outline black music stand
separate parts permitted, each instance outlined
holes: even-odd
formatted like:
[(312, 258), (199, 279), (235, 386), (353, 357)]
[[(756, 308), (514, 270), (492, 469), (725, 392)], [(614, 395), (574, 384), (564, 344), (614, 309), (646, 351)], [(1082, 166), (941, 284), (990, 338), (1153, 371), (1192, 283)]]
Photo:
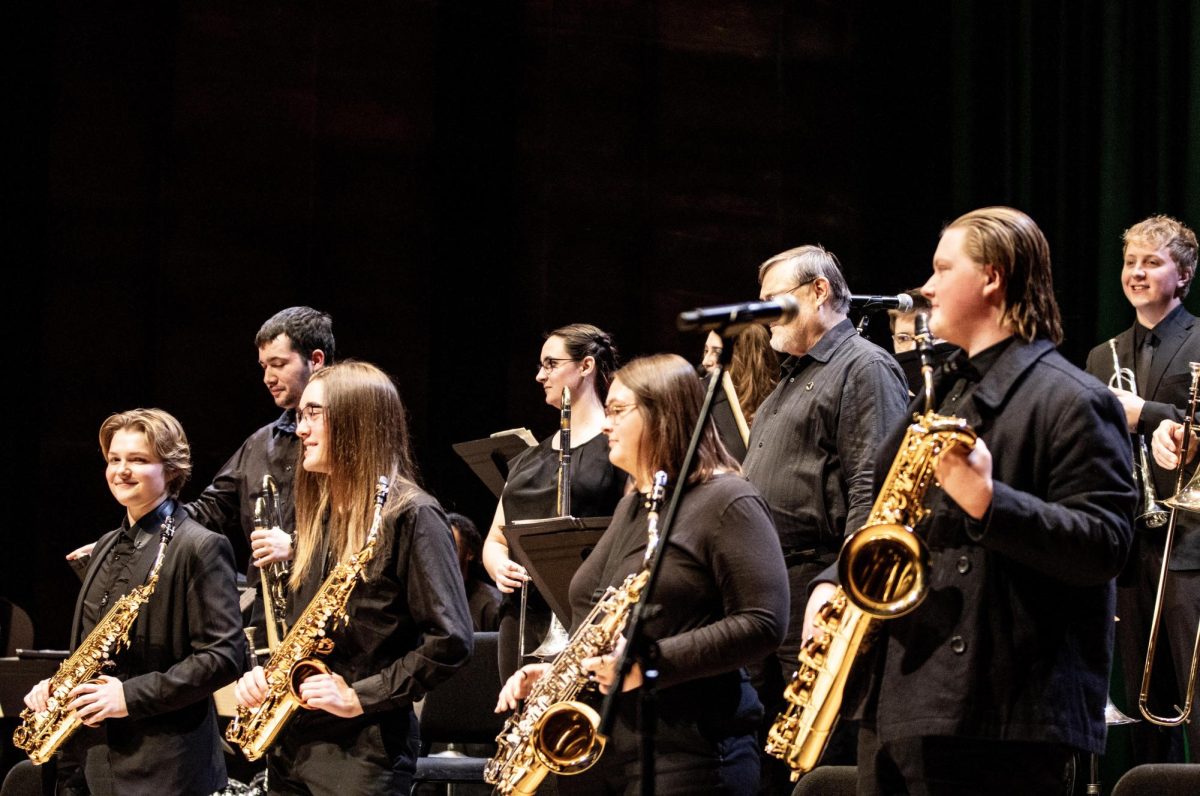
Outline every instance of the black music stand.
[(583, 560), (592, 550), (611, 521), (611, 517), (586, 517), (562, 516), (538, 520), (514, 521), (503, 526), (512, 559), (526, 568), (534, 584), (565, 628), (571, 627), (571, 611), (569, 595), (570, 581)]
[(536, 444), (530, 432), (525, 429), (513, 429), (495, 434), (486, 438), (452, 444), (453, 450), (463, 459), (477, 476), (493, 493), (496, 498), (500, 498), (506, 479), (508, 462), (517, 454)]

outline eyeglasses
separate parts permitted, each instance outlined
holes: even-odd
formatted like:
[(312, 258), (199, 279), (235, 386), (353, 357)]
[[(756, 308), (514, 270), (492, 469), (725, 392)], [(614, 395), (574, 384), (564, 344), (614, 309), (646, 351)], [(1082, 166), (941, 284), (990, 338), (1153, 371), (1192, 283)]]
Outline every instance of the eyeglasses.
[(637, 404), (630, 403), (628, 404), (617, 404), (609, 404), (604, 407), (604, 416), (614, 424), (620, 422), (623, 417), (630, 411), (637, 408)]
[(323, 415), (325, 407), (317, 404), (310, 404), (300, 408), (297, 413), (297, 422), (306, 420), (310, 423), (314, 422), (314, 419)]
[(546, 357), (539, 362), (538, 367), (539, 373), (543, 370), (550, 374), (552, 372), (558, 367), (560, 363), (578, 361), (572, 358), (562, 358)]
[(784, 291), (780, 291), (772, 294), (765, 295), (762, 300), (771, 301), (781, 295), (794, 292), (804, 286), (810, 284), (820, 278), (819, 274), (818, 276), (813, 276), (800, 282), (796, 285)]

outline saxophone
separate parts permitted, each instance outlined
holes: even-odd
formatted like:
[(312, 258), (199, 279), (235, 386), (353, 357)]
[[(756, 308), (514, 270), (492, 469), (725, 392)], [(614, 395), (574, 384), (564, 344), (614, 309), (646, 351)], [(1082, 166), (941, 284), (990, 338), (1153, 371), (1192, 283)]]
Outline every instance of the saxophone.
[(613, 649), (633, 607), (638, 601), (650, 575), (650, 567), (658, 542), (658, 514), (665, 492), (667, 475), (659, 470), (649, 499), (647, 548), (641, 570), (628, 576), (619, 587), (608, 588), (552, 663), (550, 669), (537, 680), (526, 700), (522, 711), (510, 717), (496, 740), (498, 751), (485, 767), (484, 779), (495, 786), (494, 794), (534, 794), (548, 772), (570, 776), (585, 771), (598, 760), (607, 740), (598, 734), (599, 716), (590, 706), (576, 700), (577, 695), (589, 682), (581, 664), (584, 659), (608, 653)]
[(269, 693), (256, 707), (239, 706), (225, 734), (227, 741), (240, 747), (248, 760), (253, 761), (263, 756), (295, 710), (305, 705), (299, 695), (299, 686), (309, 675), (330, 673), (328, 666), (316, 656), (327, 655), (335, 646), (325, 633), (349, 621), (346, 609), (349, 597), (374, 553), (389, 488), (387, 478), (381, 476), (376, 487), (374, 516), (365, 544), (359, 551), (334, 567), (302, 614), (263, 667)]
[(27, 753), (31, 761), (37, 765), (44, 764), (81, 724), (78, 714), (67, 708), (72, 690), (82, 684), (96, 681), (103, 670), (111, 666), (113, 657), (128, 644), (129, 634), (142, 606), (147, 602), (155, 589), (167, 546), (176, 530), (173, 515), (163, 523), (158, 551), (146, 582), (120, 598), (71, 655), (60, 666), (48, 683), (49, 697), (46, 708), (38, 713), (27, 707), (20, 714), (21, 723), (14, 732), (13, 745)]
[(928, 553), (924, 543), (912, 530), (929, 514), (922, 502), (934, 479), (934, 468), (940, 456), (958, 444), (973, 448), (977, 436), (962, 418), (939, 415), (932, 411), (932, 379), (927, 357), (929, 334), (925, 327), (922, 357), (926, 388), (926, 412), (914, 416), (865, 525), (845, 540), (838, 561), (840, 587), (817, 612), (813, 623), (820, 632), (805, 642), (799, 653), (799, 669), (784, 691), (785, 708), (770, 727), (765, 752), (785, 762), (792, 770), (792, 781), (817, 765), (837, 721), (850, 671), (876, 621), (899, 617), (915, 610), (927, 593)]

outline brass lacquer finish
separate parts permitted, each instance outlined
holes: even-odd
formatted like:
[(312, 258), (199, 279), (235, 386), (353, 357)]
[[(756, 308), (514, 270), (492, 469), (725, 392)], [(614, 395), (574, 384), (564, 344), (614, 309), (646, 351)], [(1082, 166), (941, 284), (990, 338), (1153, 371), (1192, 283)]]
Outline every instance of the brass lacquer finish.
[(319, 658), (333, 650), (334, 643), (325, 633), (350, 620), (345, 610), (350, 596), (374, 554), (389, 488), (387, 479), (381, 476), (376, 488), (374, 517), (365, 544), (359, 551), (335, 566), (303, 613), (263, 667), (268, 689), (267, 697), (256, 707), (239, 707), (225, 734), (227, 740), (241, 748), (247, 759), (253, 761), (264, 755), (296, 709), (305, 706), (298, 693), (299, 686), (305, 678), (317, 673), (328, 673), (329, 669)]
[(174, 534), (174, 518), (169, 516), (162, 526), (158, 551), (146, 582), (120, 598), (71, 655), (61, 665), (49, 682), (49, 700), (45, 710), (36, 712), (27, 707), (20, 714), (21, 723), (13, 734), (13, 745), (26, 752), (33, 763), (40, 765), (46, 762), (69, 736), (82, 724), (75, 711), (68, 709), (70, 692), (79, 685), (96, 680), (110, 664), (113, 657), (128, 644), (129, 635), (142, 606), (149, 600), (155, 589), (167, 546)]
[(628, 576), (619, 588), (609, 587), (544, 674), (534, 683), (521, 711), (509, 718), (496, 740), (498, 751), (485, 767), (484, 779), (495, 786), (495, 794), (534, 794), (547, 773), (577, 774), (590, 768), (601, 755), (606, 740), (596, 732), (600, 719), (592, 708), (575, 699), (588, 682), (582, 660), (611, 652), (650, 576), (650, 567), (657, 544), (658, 514), (666, 487), (666, 473), (658, 472), (649, 502), (647, 549), (641, 570)]

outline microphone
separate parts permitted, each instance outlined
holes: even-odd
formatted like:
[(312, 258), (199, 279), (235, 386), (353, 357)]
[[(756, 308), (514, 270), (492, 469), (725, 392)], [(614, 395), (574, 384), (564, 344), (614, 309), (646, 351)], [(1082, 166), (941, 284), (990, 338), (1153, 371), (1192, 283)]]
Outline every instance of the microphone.
[(905, 293), (897, 295), (850, 295), (850, 301), (851, 307), (866, 309), (875, 309), (879, 308), (894, 309), (905, 314), (913, 309), (913, 298)]
[(731, 331), (747, 325), (765, 323), (777, 320), (786, 324), (799, 313), (799, 305), (796, 299), (788, 294), (782, 294), (769, 301), (756, 301), (737, 304), (708, 307), (680, 313), (677, 319), (677, 328), (681, 331)]

